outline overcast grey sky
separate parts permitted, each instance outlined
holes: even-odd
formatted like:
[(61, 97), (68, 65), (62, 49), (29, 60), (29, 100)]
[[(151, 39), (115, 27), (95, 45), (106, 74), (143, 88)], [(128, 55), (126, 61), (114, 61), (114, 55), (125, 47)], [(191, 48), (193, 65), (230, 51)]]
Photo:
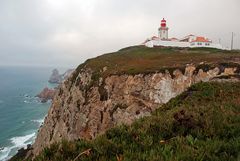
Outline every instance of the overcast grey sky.
[(215, 41), (221, 40), (225, 46), (229, 46), (232, 31), (235, 32), (235, 48), (240, 48), (240, 0), (83, 0), (0, 0), (0, 65), (39, 65), (75, 67), (87, 59), (107, 52), (115, 51), (121, 48), (139, 44), (147, 38), (157, 34), (157, 29), (162, 18), (166, 18), (169, 28), (169, 37), (182, 37), (188, 34), (193, 34), (206, 36)]

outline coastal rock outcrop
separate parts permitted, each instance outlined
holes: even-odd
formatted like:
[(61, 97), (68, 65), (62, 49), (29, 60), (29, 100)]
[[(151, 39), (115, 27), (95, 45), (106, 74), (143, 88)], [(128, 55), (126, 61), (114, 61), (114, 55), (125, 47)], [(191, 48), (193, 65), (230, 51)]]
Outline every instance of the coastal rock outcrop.
[(50, 83), (54, 83), (59, 84), (62, 82), (62, 76), (60, 75), (58, 70), (56, 69), (53, 70), (48, 82)]
[(33, 145), (33, 155), (37, 155), (44, 148), (55, 142), (61, 141), (62, 139), (73, 140), (82, 138), (89, 139), (93, 139), (98, 135), (104, 133), (107, 129), (120, 124), (130, 124), (136, 119), (149, 115), (163, 104), (167, 102), (172, 98), (180, 94), (193, 84), (203, 81), (204, 82), (210, 81), (215, 78), (228, 75), (239, 74), (239, 64), (234, 67), (225, 68), (225, 67), (217, 65), (214, 67), (209, 69), (197, 67), (199, 65), (188, 65), (182, 70), (176, 68), (172, 73), (168, 71), (143, 74), (138, 74), (132, 75), (128, 74), (116, 75), (111, 75), (106, 77), (102, 77), (108, 68), (101, 70), (102, 73), (96, 75), (92, 69), (88, 68), (82, 68), (80, 72), (75, 71), (67, 80), (62, 83), (55, 96), (50, 109), (42, 127), (40, 129), (35, 142)]
[[(55, 84), (59, 84), (61, 83), (69, 77), (74, 70), (72, 69), (68, 69), (65, 73), (61, 74), (60, 75), (57, 69), (55, 69), (52, 71), (52, 75), (50, 77), (49, 82)], [(42, 103), (44, 103), (48, 101), (48, 100), (52, 100), (54, 97), (58, 88), (59, 87), (51, 88), (45, 87), (40, 93), (35, 96), (38, 97)]]
[(69, 77), (74, 70), (73, 69), (69, 69), (65, 72), (63, 74), (59, 74), (59, 71), (56, 69), (55, 68), (52, 72), (52, 73), (48, 81), (49, 83), (58, 84), (59, 84), (63, 81)]
[(55, 95), (56, 91), (56, 89), (52, 89), (45, 87), (47, 88), (45, 88), (35, 97), (38, 97), (42, 103), (44, 103), (48, 101), (48, 100), (52, 100)]

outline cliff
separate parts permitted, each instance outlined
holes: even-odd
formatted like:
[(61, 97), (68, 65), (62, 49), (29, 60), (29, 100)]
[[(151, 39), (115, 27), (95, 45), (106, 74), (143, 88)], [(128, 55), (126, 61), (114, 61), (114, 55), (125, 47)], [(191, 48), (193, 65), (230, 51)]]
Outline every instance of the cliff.
[(40, 129), (33, 147), (33, 154), (36, 155), (50, 145), (63, 139), (69, 140), (86, 139), (93, 139), (100, 134), (102, 134), (107, 130), (117, 125), (124, 124), (130, 124), (135, 120), (146, 116), (150, 116), (152, 112), (159, 108), (163, 104), (167, 103), (171, 98), (175, 97), (183, 92), (192, 85), (201, 81), (205, 82), (213, 80), (220, 81), (231, 78), (231, 81), (238, 81), (240, 68), (239, 61), (240, 56), (238, 52), (233, 52), (208, 49), (188, 49), (166, 48), (155, 48), (151, 49), (142, 47), (131, 47), (118, 52), (104, 55), (87, 61), (79, 66), (73, 73), (59, 88), (54, 98), (50, 109), (42, 127)]

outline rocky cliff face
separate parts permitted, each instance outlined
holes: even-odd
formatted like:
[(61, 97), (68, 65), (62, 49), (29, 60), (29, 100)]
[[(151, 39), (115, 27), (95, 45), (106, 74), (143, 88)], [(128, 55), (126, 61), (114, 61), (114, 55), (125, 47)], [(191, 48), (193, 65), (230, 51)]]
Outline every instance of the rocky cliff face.
[(239, 75), (239, 65), (235, 64), (237, 66), (225, 67), (217, 65), (211, 69), (201, 68), (191, 65), (187, 65), (184, 70), (175, 69), (171, 74), (168, 71), (145, 74), (127, 75), (112, 75), (104, 78), (100, 77), (107, 71), (107, 68), (102, 69), (100, 74), (96, 75), (90, 68), (84, 68), (78, 73), (75, 72), (71, 77), (62, 84), (54, 98), (50, 109), (42, 127), (41, 127), (36, 140), (33, 146), (33, 154), (36, 155), (45, 147), (62, 139), (75, 140), (80, 138), (91, 139), (95, 138), (98, 135), (103, 133), (108, 129), (112, 127), (123, 123), (130, 124), (136, 119), (149, 115), (163, 104), (167, 102), (172, 98), (180, 94), (193, 84), (202, 81), (209, 81), (217, 77), (221, 78), (230, 77), (234, 75)]

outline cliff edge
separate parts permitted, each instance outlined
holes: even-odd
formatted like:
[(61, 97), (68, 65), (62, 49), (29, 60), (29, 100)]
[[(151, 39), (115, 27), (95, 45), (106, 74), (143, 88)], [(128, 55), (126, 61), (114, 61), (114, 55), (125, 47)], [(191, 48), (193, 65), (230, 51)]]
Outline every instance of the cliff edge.
[(38, 155), (43, 149), (54, 143), (62, 141), (64, 139), (71, 141), (82, 139), (92, 140), (109, 129), (117, 125), (124, 124), (130, 125), (135, 120), (146, 116), (150, 116), (152, 112), (159, 108), (170, 100), (186, 90), (195, 83), (213, 81), (239, 81), (240, 67), (240, 53), (236, 51), (224, 51), (213, 49), (193, 49), (171, 48), (159, 48), (131, 47), (119, 51), (115, 53), (106, 54), (93, 59), (88, 60), (77, 68), (67, 80), (62, 83), (54, 98), (50, 109), (42, 127), (40, 129), (35, 142), (32, 147), (32, 152), (34, 156)]

